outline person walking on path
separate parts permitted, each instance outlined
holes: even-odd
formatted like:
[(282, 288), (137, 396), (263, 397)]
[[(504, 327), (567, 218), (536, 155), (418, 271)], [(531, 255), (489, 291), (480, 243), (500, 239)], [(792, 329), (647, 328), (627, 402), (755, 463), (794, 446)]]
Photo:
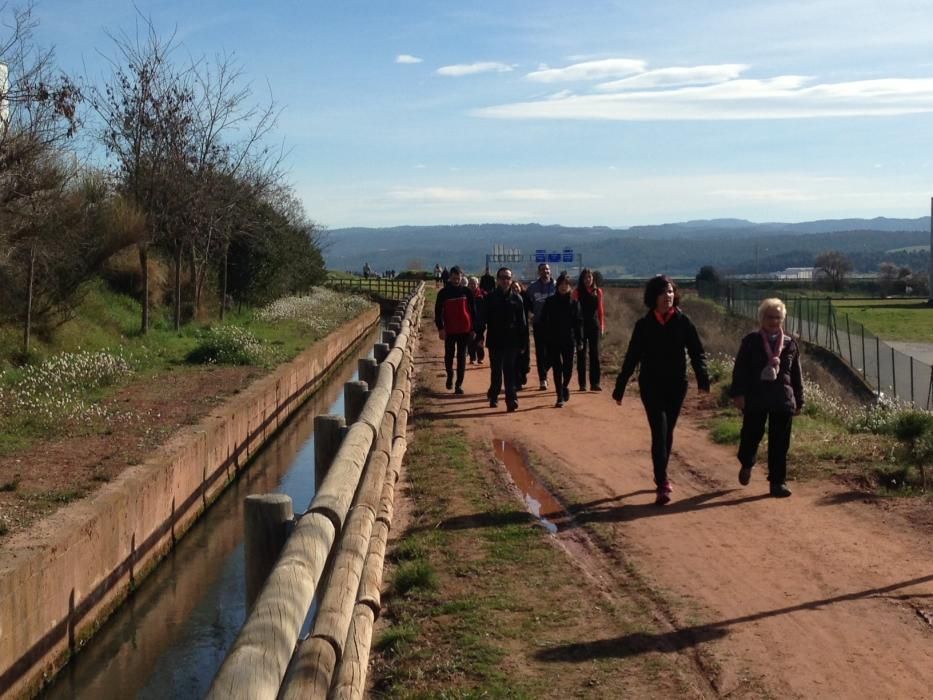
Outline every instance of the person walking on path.
[(552, 367), (557, 400), (555, 406), (559, 408), (569, 401), (570, 395), (569, 385), (572, 377), (574, 352), (581, 344), (582, 333), (580, 307), (577, 301), (572, 298), (572, 284), (569, 277), (562, 273), (556, 280), (557, 293), (546, 300), (542, 309), (542, 323), (546, 337), (548, 358)]
[[(450, 270), (448, 281), (444, 288), (438, 293), (435, 305), (435, 321), (439, 337), (445, 344), (445, 353), (444, 358), (446, 374), (446, 389), (454, 389), (455, 394), (463, 394), (462, 384), (464, 379), (467, 347), (475, 328), (475, 306), (473, 293), (461, 283), (462, 272), (458, 266), (453, 266)], [(457, 360), (455, 384), (454, 379), (453, 365), (454, 353)]]
[(748, 484), (767, 421), (768, 433), (768, 477), (771, 497), (787, 497), (792, 494), (786, 485), (787, 453), (789, 448), (793, 416), (800, 414), (804, 401), (802, 377), (799, 348), (795, 340), (784, 333), (783, 324), (786, 314), (786, 307), (780, 299), (770, 298), (762, 301), (758, 310), (760, 329), (744, 336), (735, 360), (730, 391), (735, 405), (743, 414), (738, 457), (740, 464), (739, 481), (743, 486)]
[(440, 265), (436, 263), (434, 267), (434, 274), (435, 288), (437, 289), (441, 287), (441, 275), (442, 273)]
[(511, 291), (512, 272), (508, 267), (502, 267), (497, 272), (497, 287), (485, 298), (486, 328), (486, 344), (490, 360), (490, 385), (486, 395), (492, 408), (498, 406), (498, 397), (504, 386), (507, 411), (512, 412), (518, 408), (517, 394), (518, 382), (518, 372), (517, 361), (520, 348), (527, 341), (528, 335), (526, 310), (522, 298)]
[(542, 391), (547, 389), (547, 374), (549, 367), (547, 352), (547, 343), (541, 319), (541, 313), (545, 300), (556, 293), (556, 285), (551, 276), (551, 271), (548, 263), (539, 263), (538, 268), (538, 278), (527, 287), (526, 294), (531, 304), (532, 314), (532, 325), (539, 382), (539, 387)]
[(479, 280), (479, 287), (485, 295), (490, 293), (496, 288), (496, 281), (495, 276), (491, 275), (487, 264), (483, 274)]
[(470, 276), (468, 282), (468, 287), (474, 296), (474, 309), (475, 313), (474, 334), (469, 343), (468, 350), (470, 364), (482, 364), (485, 358), (484, 341), (485, 319), (485, 293), (479, 287), (479, 280), (474, 276)]
[(577, 368), (580, 391), (586, 391), (587, 365), (587, 355), (588, 359), (590, 387), (593, 391), (601, 391), (600, 340), (605, 331), (605, 316), (602, 290), (596, 285), (594, 273), (590, 268), (582, 268), (573, 296), (579, 304), (582, 318), (582, 348), (577, 355)]
[(520, 281), (513, 278), (511, 286), (511, 291), (521, 299), (525, 310), (526, 318), (526, 327), (525, 332), (522, 336), (518, 354), (516, 361), (517, 370), (517, 389), (520, 390), (524, 388), (527, 383), (527, 378), (530, 371), (530, 340), (527, 325), (527, 319), (528, 315), (531, 311), (531, 303)]
[(612, 396), (617, 404), (621, 404), (626, 386), (636, 367), (640, 366), (638, 381), (641, 400), (644, 406), (651, 434), (651, 450), (658, 506), (670, 502), (672, 487), (667, 472), (673, 441), (673, 435), (688, 385), (685, 353), (689, 355), (700, 392), (709, 392), (710, 385), (705, 353), (695, 326), (679, 307), (680, 300), (677, 287), (667, 275), (657, 275), (646, 283), (643, 300), (648, 310), (647, 314), (636, 322)]

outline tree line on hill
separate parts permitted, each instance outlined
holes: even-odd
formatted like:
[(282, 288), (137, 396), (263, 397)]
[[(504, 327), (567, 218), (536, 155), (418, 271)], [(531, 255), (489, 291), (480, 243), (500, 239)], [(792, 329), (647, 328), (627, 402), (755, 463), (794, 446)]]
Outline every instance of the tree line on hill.
[[(131, 284), (141, 303), (140, 332), (150, 328), (150, 305), (170, 302), (175, 327), (201, 312), (207, 296), (217, 300), (221, 319), (230, 299), (259, 304), (285, 293), (305, 289), (325, 275), (318, 228), (311, 222), (283, 173), (283, 152), (268, 145), (279, 113), (273, 101), (257, 103), (240, 67), (232, 58), (174, 60), (179, 46), (174, 36), (164, 39), (144, 17), (135, 36), (114, 35), (109, 75), (98, 83), (65, 75), (55, 66), (53, 53), (38, 44), (32, 7), (16, 8), (0, 4), (6, 35), (0, 35), (0, 63), (6, 67), (8, 80), (0, 84), (0, 321), (23, 323), (25, 353), (35, 325), (56, 323), (78, 301), (83, 283), (98, 275), (117, 251), (133, 249), (137, 269)], [(171, 269), (171, 283), (163, 300), (150, 287), (150, 275), (159, 265)]]
[(528, 254), (538, 249), (561, 250), (566, 246), (583, 255), (583, 262), (604, 269), (611, 278), (625, 275), (642, 277), (660, 272), (693, 276), (702, 265), (713, 264), (725, 274), (749, 274), (779, 271), (789, 267), (812, 267), (818, 254), (828, 250), (838, 250), (851, 259), (856, 272), (874, 272), (880, 263), (887, 261), (917, 270), (925, 269), (929, 239), (929, 217), (914, 219), (887, 219), (826, 221), (795, 224), (755, 224), (746, 221), (720, 220), (616, 229), (605, 227), (574, 227), (510, 224), (334, 229), (328, 233), (327, 261), (330, 268), (359, 270), (365, 254), (375, 266), (405, 270), (417, 265), (431, 269), (434, 264), (461, 264), (472, 270), (482, 269), (486, 256), (496, 244), (519, 249)]

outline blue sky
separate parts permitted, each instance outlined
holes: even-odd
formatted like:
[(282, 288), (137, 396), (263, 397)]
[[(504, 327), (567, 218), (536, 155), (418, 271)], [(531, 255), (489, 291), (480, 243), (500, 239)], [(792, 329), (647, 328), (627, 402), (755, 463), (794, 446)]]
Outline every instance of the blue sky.
[[(763, 222), (852, 217), (918, 217), (929, 213), (933, 181), (933, 2), (913, 0), (664, 0), (492, 2), (279, 1), (137, 0), (136, 5), (165, 36), (175, 29), (184, 53), (199, 56), (234, 52), (261, 97), (269, 90), (283, 108), (276, 135), (289, 147), (289, 175), (311, 218), (327, 227), (494, 222), (625, 226), (700, 218), (737, 217)], [(101, 0), (38, 0), (39, 42), (54, 45), (58, 61), (65, 69), (102, 75), (101, 53), (114, 53), (106, 32), (134, 31), (136, 19), (132, 3)]]

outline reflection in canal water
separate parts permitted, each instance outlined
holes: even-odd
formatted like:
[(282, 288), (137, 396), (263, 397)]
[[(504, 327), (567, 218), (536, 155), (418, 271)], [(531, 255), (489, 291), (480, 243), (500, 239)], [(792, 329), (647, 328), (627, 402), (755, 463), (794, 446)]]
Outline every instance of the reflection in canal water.
[(243, 571), (243, 501), (247, 495), (257, 493), (285, 493), (292, 497), (296, 514), (304, 511), (314, 496), (314, 416), (329, 413), (343, 415), (343, 383), (356, 378), (357, 358), (370, 356), (377, 331), (340, 367), (329, 382), (311, 398), (256, 457), (246, 472), (222, 494), (208, 511), (66, 668), (42, 697), (49, 699), (202, 698), (245, 619), (245, 583)]

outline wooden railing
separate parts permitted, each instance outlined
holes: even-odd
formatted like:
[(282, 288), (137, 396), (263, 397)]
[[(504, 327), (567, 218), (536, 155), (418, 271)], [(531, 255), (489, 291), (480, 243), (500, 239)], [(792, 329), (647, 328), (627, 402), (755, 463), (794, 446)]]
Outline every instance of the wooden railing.
[(329, 287), (344, 291), (367, 292), (387, 299), (400, 300), (409, 296), (423, 283), (419, 280), (401, 279), (377, 277), (328, 277), (324, 284)]
[[(424, 286), (419, 281), (400, 304), (385, 338), (392, 345), (376, 344), (378, 366), (373, 366), (366, 398), (357, 420), (350, 423), (319, 489), (304, 515), (298, 520), (232, 648), (214, 680), (207, 698), (362, 698), (373, 625), (380, 608), (380, 590), (384, 557), (393, 511), (395, 487), (405, 450), (413, 368), (412, 339), (417, 332), (424, 303)], [(320, 602), (311, 635), (299, 644), (298, 637), (315, 595)], [(326, 586), (318, 590), (327, 569)]]

